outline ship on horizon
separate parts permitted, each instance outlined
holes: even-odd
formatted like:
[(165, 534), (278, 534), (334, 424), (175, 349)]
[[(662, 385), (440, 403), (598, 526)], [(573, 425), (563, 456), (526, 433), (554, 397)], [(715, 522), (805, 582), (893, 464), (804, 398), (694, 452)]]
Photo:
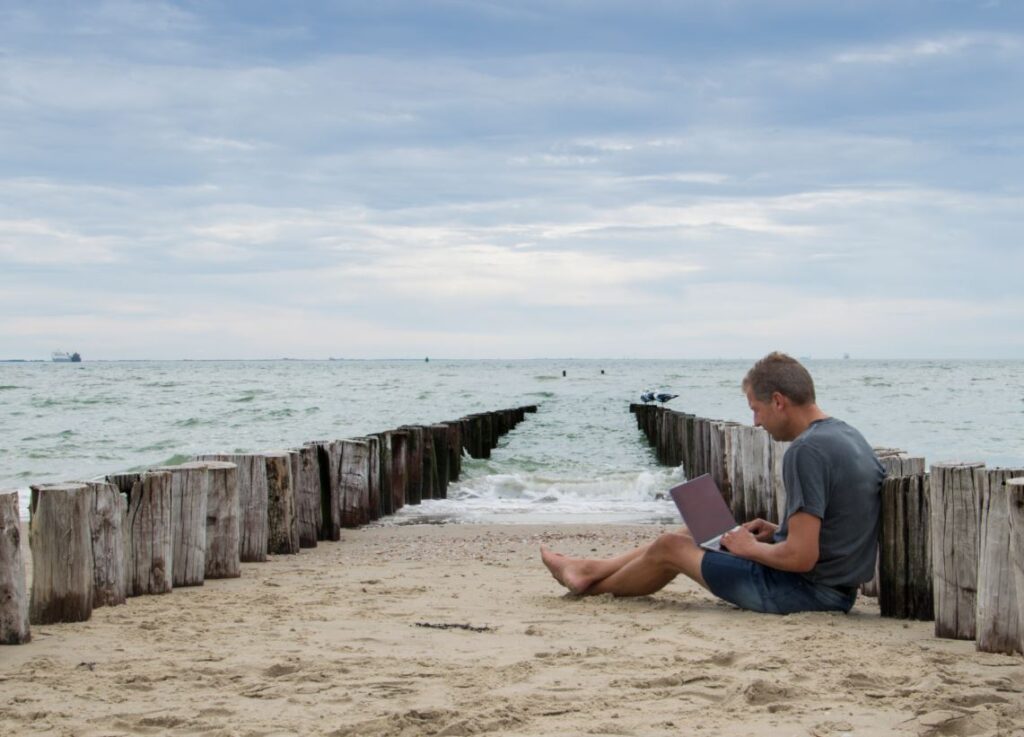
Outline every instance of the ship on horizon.
[(62, 351), (54, 351), (51, 355), (52, 362), (81, 362), (81, 357), (79, 353), (75, 352), (70, 354)]

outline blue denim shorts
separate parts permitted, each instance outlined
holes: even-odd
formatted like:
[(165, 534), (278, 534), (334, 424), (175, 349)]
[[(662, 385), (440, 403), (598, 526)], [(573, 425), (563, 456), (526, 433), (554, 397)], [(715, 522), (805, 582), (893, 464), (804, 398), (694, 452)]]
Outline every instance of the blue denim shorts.
[(743, 609), (766, 613), (785, 614), (806, 611), (835, 611), (848, 612), (856, 600), (856, 588), (847, 593), (826, 585), (814, 583), (798, 573), (776, 570), (758, 563), (721, 552), (706, 551), (701, 564), (701, 575), (713, 594)]

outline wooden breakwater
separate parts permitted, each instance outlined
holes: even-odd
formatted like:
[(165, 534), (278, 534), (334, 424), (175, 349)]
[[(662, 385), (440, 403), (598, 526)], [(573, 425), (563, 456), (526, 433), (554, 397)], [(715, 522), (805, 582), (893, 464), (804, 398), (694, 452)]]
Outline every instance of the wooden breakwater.
[[(928, 471), (925, 460), (898, 449), (874, 449), (887, 473), (882, 486), (878, 565), (875, 580), (864, 585), (861, 593), (878, 597), (881, 616), (933, 621), (937, 637), (974, 640), (981, 651), (1024, 654), (1024, 468), (987, 468), (980, 462), (933, 463)], [(782, 458), (789, 444), (772, 440), (762, 428), (705, 418), (651, 404), (632, 404), (629, 408), (662, 464), (682, 467), (688, 479), (710, 473), (739, 521), (760, 517), (778, 523), (785, 507), (785, 489), (782, 478)]]
[(202, 585), (206, 579), (239, 577), (242, 562), (260, 562), (275, 554), (293, 554), (324, 541), (339, 540), (343, 529), (358, 527), (425, 500), (446, 498), (449, 484), (460, 479), (463, 455), (486, 459), (499, 440), (538, 407), (532, 405), (468, 415), (455, 420), (427, 425), (409, 425), (357, 438), (310, 441), (297, 448), (250, 453), (210, 453), (180, 465), (154, 467), (143, 472), (114, 474), (100, 480), (31, 486), (29, 544), (32, 560), (32, 587), (26, 587), (17, 491), (0, 491), (0, 644), (21, 644), (31, 640), (31, 625), (88, 620), (94, 607), (118, 605), (133, 596), (170, 593), (176, 587)]

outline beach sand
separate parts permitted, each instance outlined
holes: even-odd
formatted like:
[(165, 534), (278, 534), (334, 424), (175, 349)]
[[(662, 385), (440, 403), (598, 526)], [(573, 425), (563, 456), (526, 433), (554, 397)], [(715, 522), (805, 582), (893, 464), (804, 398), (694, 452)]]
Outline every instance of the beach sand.
[(131, 600), (125, 606), (97, 609), (90, 622), (34, 627), (32, 643), (0, 649), (0, 735), (353, 735), (759, 735), (1024, 735), (1024, 657), (976, 653), (974, 643), (934, 639), (931, 624), (882, 619), (873, 600), (861, 598), (850, 615), (818, 614), (775, 616), (739, 612), (681, 577), (655, 596), (632, 599), (566, 596), (539, 562), (540, 543), (577, 555), (609, 555), (646, 540), (664, 529), (657, 526), (423, 526), (345, 530), (344, 540), (260, 564), (243, 564), (243, 577)]

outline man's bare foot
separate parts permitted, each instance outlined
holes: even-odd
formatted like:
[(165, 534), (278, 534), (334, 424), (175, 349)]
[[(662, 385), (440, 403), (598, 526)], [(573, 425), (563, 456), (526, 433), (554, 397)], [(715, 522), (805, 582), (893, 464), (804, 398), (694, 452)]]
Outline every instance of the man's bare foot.
[(541, 546), (541, 556), (544, 563), (555, 579), (573, 593), (579, 595), (584, 593), (593, 583), (584, 573), (584, 561), (577, 560), (550, 550), (544, 546)]

